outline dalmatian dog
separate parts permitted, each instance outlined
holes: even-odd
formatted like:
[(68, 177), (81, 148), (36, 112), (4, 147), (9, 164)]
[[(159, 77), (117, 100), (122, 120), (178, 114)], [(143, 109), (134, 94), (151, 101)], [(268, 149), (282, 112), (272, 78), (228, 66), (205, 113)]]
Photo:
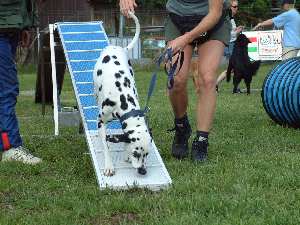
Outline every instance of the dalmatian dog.
[[(138, 95), (135, 83), (133, 68), (128, 57), (128, 50), (132, 48), (138, 39), (140, 27), (137, 19), (133, 13), (131, 16), (135, 20), (136, 26), (136, 33), (131, 43), (125, 48), (109, 45), (103, 50), (95, 66), (93, 75), (94, 81), (95, 94), (100, 113), (98, 120), (98, 127), (99, 135), (103, 137), (108, 137), (106, 133), (106, 124), (110, 121), (116, 119), (120, 119), (122, 127), (124, 133), (123, 138), (125, 144), (126, 152), (125, 160), (132, 164), (132, 167), (137, 169), (137, 172), (142, 175), (146, 175), (146, 159), (150, 149), (152, 140), (143, 114), (138, 101)], [(107, 140), (103, 140), (105, 162), (104, 171), (104, 176), (112, 176), (115, 174), (115, 170), (112, 161), (109, 148), (107, 144)]]

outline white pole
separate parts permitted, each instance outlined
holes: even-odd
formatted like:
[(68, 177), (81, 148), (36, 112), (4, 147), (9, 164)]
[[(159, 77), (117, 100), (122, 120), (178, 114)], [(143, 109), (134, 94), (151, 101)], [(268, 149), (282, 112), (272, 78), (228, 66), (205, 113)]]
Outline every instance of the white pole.
[(55, 54), (55, 50), (54, 31), (54, 26), (53, 24), (49, 24), (50, 37), (50, 41), (51, 59), (52, 75), (53, 93), (53, 99), (54, 115), (55, 133), (56, 137), (59, 133), (58, 120), (58, 109), (57, 86), (56, 71)]

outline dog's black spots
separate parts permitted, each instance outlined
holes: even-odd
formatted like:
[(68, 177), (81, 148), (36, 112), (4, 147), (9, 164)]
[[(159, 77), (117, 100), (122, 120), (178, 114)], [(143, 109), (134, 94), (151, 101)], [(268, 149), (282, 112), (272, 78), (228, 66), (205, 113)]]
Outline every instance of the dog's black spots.
[(126, 87), (130, 87), (129, 88), (131, 87), (131, 83), (129, 79), (126, 77), (124, 79), (124, 83), (122, 84)]
[(124, 74), (125, 72), (123, 70), (119, 70), (119, 73)]
[(142, 125), (138, 125), (135, 127), (140, 127)]
[[(144, 175), (148, 172), (147, 171), (144, 167), (140, 167), (139, 169), (138, 167), (138, 173), (142, 175)], [(143, 161), (144, 163), (144, 160)]]
[(125, 129), (127, 127), (127, 123), (125, 122), (123, 122), (122, 125), (122, 129)]
[(114, 61), (115, 65), (120, 65), (120, 62), (118, 61)]
[(131, 134), (135, 133), (134, 132), (134, 130), (130, 130), (126, 133)]
[(119, 114), (116, 112), (115, 114), (113, 111), (112, 116), (114, 119), (119, 118), (120, 118)]
[(132, 69), (130, 69), (130, 73), (132, 77), (134, 75)]
[(122, 92), (122, 88), (120, 87), (118, 88), (119, 92)]
[(148, 131), (149, 130), (145, 130), (146, 134)]
[(126, 98), (123, 93), (122, 95), (120, 95), (121, 109), (124, 110), (128, 109), (128, 104), (126, 100)]
[(108, 63), (110, 61), (110, 57), (111, 56), (107, 55), (103, 58), (102, 63)]
[(141, 156), (141, 153), (139, 153), (136, 151), (133, 152), (133, 157), (138, 158), (138, 160)]
[(121, 74), (119, 73), (115, 73), (115, 76), (117, 79), (121, 77)]
[(116, 87), (120, 87), (121, 85), (122, 84), (118, 81), (115, 82)]
[(134, 142), (136, 141), (136, 138), (132, 138), (131, 141)]
[(129, 102), (134, 106), (136, 106), (136, 104), (133, 97), (128, 94), (127, 97), (128, 102)]
[(97, 71), (97, 76), (103, 75), (102, 74), (102, 70), (100, 69), (98, 70)]
[(100, 112), (98, 115), (98, 118), (102, 117), (101, 116)]
[(137, 138), (138, 142), (140, 139), (141, 138)]
[(114, 143), (116, 143), (120, 142), (120, 138), (117, 136), (111, 135), (107, 135), (106, 137), (106, 141)]
[(115, 102), (110, 100), (110, 99), (107, 98), (106, 100), (102, 102), (102, 108), (104, 108), (106, 106), (111, 106), (111, 107), (115, 105), (116, 103)]
[(114, 55), (113, 54), (112, 58), (116, 59), (118, 58)]
[(128, 64), (131, 68), (132, 66), (130, 59), (129, 61), (128, 59)]
[(102, 88), (102, 84), (99, 88), (99, 92), (101, 92)]
[(143, 150), (143, 147), (140, 147), (141, 150)]
[(101, 114), (104, 115), (104, 114), (103, 110)]
[(103, 122), (101, 119), (98, 123), (98, 128), (99, 130), (102, 126)]

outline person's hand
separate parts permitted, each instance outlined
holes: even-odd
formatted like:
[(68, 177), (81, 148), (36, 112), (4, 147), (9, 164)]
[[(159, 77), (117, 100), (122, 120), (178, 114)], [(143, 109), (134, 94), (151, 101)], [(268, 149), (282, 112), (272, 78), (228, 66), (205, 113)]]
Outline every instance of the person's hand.
[(238, 26), (236, 29), (236, 33), (238, 34), (242, 32), (244, 28), (244, 26)]
[(137, 5), (135, 1), (136, 0), (120, 0), (119, 4), (121, 13), (128, 18), (129, 18), (129, 13), (128, 15), (129, 11), (130, 11), (134, 13), (135, 6), (136, 8), (137, 6)]
[(258, 28), (262, 27), (262, 23), (258, 23), (252, 30), (257, 30)]
[(21, 39), (20, 43), (21, 47), (26, 48), (28, 48), (30, 46), (31, 42), (32, 35), (30, 30), (23, 30), (21, 34)]
[(167, 47), (172, 49), (173, 53), (175, 53), (184, 49), (184, 47), (188, 44), (187, 39), (185, 35), (182, 35), (171, 41), (169, 41)]

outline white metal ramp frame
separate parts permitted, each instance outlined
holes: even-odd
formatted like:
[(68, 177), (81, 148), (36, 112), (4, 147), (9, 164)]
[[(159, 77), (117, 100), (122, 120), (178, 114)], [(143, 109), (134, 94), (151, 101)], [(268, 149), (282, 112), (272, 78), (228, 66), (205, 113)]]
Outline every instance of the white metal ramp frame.
[[(97, 117), (99, 113), (94, 95), (93, 78), (93, 70), (102, 50), (109, 44), (108, 38), (103, 28), (102, 22), (64, 22), (49, 25), (50, 33), (51, 60), (52, 68), (53, 94), (54, 113), (55, 135), (59, 134), (57, 94), (56, 74), (55, 63), (55, 52), (54, 29), (58, 29), (72, 81), (73, 87), (83, 124), (86, 138), (100, 189), (108, 188), (117, 189), (126, 189), (134, 187), (147, 188), (155, 191), (169, 187), (172, 181), (159, 153), (153, 141), (152, 149), (150, 150), (147, 162), (147, 175), (139, 175), (131, 165), (124, 160), (123, 156), (124, 148), (122, 143), (109, 143), (116, 172), (115, 176), (109, 177), (103, 175), (104, 165), (104, 159), (102, 142), (100, 138), (107, 138), (105, 137), (99, 137), (97, 130)], [(113, 121), (108, 125), (107, 134), (121, 134), (122, 130), (119, 121)]]

